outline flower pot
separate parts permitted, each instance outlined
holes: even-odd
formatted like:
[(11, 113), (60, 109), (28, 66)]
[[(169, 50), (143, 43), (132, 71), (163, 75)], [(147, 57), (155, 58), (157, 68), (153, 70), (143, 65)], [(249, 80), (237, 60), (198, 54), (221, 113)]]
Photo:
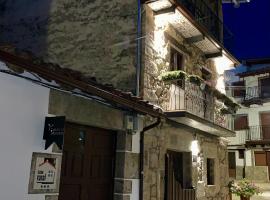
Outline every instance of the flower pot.
[(240, 196), (240, 200), (250, 200), (250, 197), (248, 197)]

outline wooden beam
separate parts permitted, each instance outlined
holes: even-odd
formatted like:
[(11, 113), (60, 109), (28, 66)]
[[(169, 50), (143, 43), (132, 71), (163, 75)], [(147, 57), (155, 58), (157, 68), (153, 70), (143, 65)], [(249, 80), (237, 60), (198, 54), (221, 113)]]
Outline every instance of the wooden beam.
[(205, 54), (205, 56), (207, 59), (212, 58), (221, 57), (222, 55), (222, 50), (219, 50), (218, 52), (207, 54)]
[(205, 36), (203, 35), (199, 35), (191, 37), (185, 39), (185, 42), (189, 44), (191, 44), (199, 42), (205, 39)]
[(157, 11), (154, 11), (154, 15), (157, 15), (169, 13), (175, 13), (175, 11), (176, 7), (174, 6), (170, 6), (172, 7), (162, 9)]

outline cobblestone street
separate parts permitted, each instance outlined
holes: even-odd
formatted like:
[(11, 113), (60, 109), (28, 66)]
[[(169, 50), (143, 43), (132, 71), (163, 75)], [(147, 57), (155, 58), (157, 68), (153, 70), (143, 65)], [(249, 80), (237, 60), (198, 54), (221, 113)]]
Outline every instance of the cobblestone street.
[[(258, 183), (255, 185), (258, 185), (261, 189), (261, 190), (263, 193), (259, 195), (254, 196), (250, 199), (253, 200), (270, 200), (270, 183)], [(233, 200), (240, 200), (240, 197), (237, 196), (233, 196)]]

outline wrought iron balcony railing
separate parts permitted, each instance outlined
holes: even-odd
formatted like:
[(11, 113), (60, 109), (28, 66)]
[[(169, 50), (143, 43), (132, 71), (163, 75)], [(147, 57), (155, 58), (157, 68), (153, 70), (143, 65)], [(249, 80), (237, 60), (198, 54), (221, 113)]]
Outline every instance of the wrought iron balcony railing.
[(166, 107), (166, 111), (183, 111), (187, 112), (214, 123), (215, 124), (227, 129), (232, 130), (230, 126), (230, 121), (228, 115), (224, 114), (220, 112), (221, 108), (224, 107), (222, 103), (216, 100), (216, 98), (210, 93), (203, 90), (198, 86), (192, 83), (187, 80), (183, 81), (178, 81), (170, 85), (170, 98), (169, 102)]
[(246, 132), (246, 141), (251, 141), (266, 140), (270, 140), (270, 125), (261, 125), (257, 126), (249, 126)]
[(254, 100), (258, 100), (269, 99), (270, 97), (270, 85), (268, 89), (265, 85), (264, 87), (259, 86), (255, 86), (253, 87), (246, 87), (244, 91), (243, 89), (242, 96), (241, 98), (240, 96), (241, 101), (246, 101), (246, 102)]
[(259, 125), (255, 126), (250, 126), (245, 129), (241, 130), (237, 130), (236, 136), (234, 137), (228, 138), (230, 141), (229, 145), (243, 145), (247, 143), (247, 142), (258, 141), (270, 141), (270, 125)]
[(218, 41), (222, 44), (226, 43), (226, 48), (230, 50), (233, 38), (233, 35), (231, 31), (224, 25), (222, 21), (219, 17), (207, 4), (204, 0), (176, 0), (177, 3), (185, 8), (193, 17), (195, 21), (204, 27), (209, 33), (211, 35)]

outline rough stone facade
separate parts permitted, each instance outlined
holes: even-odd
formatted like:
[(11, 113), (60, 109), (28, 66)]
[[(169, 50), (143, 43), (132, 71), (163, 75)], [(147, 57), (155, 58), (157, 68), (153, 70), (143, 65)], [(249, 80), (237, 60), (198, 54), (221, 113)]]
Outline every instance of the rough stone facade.
[(0, 2), (0, 22), (1, 30), (0, 43), (9, 43), (21, 49), (31, 52), (35, 55), (42, 58), (47, 62), (51, 62), (59, 64), (63, 67), (70, 68), (81, 71), (87, 75), (96, 77), (101, 83), (109, 83), (121, 89), (135, 91), (136, 57), (137, 17), (137, 1), (133, 0), (126, 1), (118, 0), (51, 0), (46, 1), (40, 0), (35, 1), (29, 0), (15, 1), (9, 0), (5, 0)]
[[(200, 151), (198, 158), (198, 162), (192, 164), (192, 183), (196, 190), (196, 195), (198, 200), (225, 200), (229, 199), (229, 193), (227, 185), (229, 181), (228, 170), (227, 143), (221, 139), (207, 134), (197, 134), (196, 131), (188, 129), (185, 127), (176, 127), (164, 122), (161, 126), (150, 131), (145, 134), (144, 171), (144, 200), (160, 200), (164, 199), (166, 183), (165, 166), (165, 156), (168, 150), (172, 150), (178, 152), (191, 152), (191, 143), (196, 132), (199, 141)], [(169, 100), (170, 90), (170, 85), (164, 84), (159, 77), (163, 72), (170, 71), (170, 54), (171, 46), (184, 55), (184, 70), (189, 74), (202, 76), (201, 67), (209, 69), (212, 73), (211, 83), (214, 87), (217, 83), (217, 76), (216, 67), (212, 60), (206, 59), (203, 52), (196, 47), (185, 42), (185, 40), (173, 26), (162, 21), (155, 20), (152, 10), (147, 6), (145, 6), (144, 20), (143, 23), (145, 39), (143, 45), (144, 49), (143, 54), (143, 81), (142, 85), (143, 89), (142, 94), (145, 99), (159, 106), (165, 110)], [(212, 158), (215, 162), (215, 185), (207, 185), (207, 158)]]
[[(49, 113), (53, 115), (60, 116), (65, 116), (67, 121), (70, 122), (93, 127), (97, 127), (110, 130), (115, 130), (117, 135), (115, 168), (114, 193), (114, 200), (129, 200), (132, 194), (133, 182), (134, 179), (139, 180), (139, 153), (133, 151), (134, 140), (133, 135), (127, 133), (124, 126), (124, 112), (101, 104), (91, 100), (80, 97), (77, 97), (63, 92), (51, 90), (50, 94), (49, 105)], [(48, 199), (52, 198), (52, 199), (56, 197), (49, 196)], [(139, 135), (139, 132), (135, 133)]]
[[(154, 129), (146, 133), (145, 137), (144, 178), (144, 200), (160, 200), (164, 199), (164, 190), (166, 186), (165, 171), (165, 156), (168, 150), (179, 152), (191, 152), (191, 143), (194, 138), (194, 133), (184, 127), (175, 127), (164, 122), (160, 127)], [(197, 138), (199, 142), (199, 148), (200, 150), (198, 158), (196, 162), (192, 162), (192, 184), (195, 189), (196, 187), (196, 195), (198, 200), (225, 200), (229, 199), (228, 182), (229, 182), (228, 175), (227, 143), (222, 139), (215, 137), (211, 137), (201, 134), (197, 134)], [(215, 165), (214, 169), (215, 185), (207, 185), (207, 166), (206, 161), (208, 157), (214, 159)]]
[(192, 45), (187, 44), (184, 39), (175, 28), (168, 24), (164, 24), (163, 22), (155, 22), (154, 15), (151, 9), (147, 6), (145, 6), (146, 11), (144, 18), (144, 35), (146, 35), (144, 43), (143, 60), (143, 72), (142, 76), (143, 90), (143, 95), (145, 99), (156, 104), (161, 106), (162, 108), (166, 108), (166, 104), (169, 100), (169, 87), (171, 86), (165, 84), (160, 80), (159, 76), (163, 73), (170, 70), (170, 53), (171, 47), (175, 48), (184, 55), (184, 69), (188, 74), (192, 74), (201, 76), (201, 67), (205, 67), (209, 69), (212, 73), (212, 84), (216, 86), (216, 79), (217, 75), (216, 70), (214, 63), (210, 59), (206, 59), (202, 51), (196, 47)]

